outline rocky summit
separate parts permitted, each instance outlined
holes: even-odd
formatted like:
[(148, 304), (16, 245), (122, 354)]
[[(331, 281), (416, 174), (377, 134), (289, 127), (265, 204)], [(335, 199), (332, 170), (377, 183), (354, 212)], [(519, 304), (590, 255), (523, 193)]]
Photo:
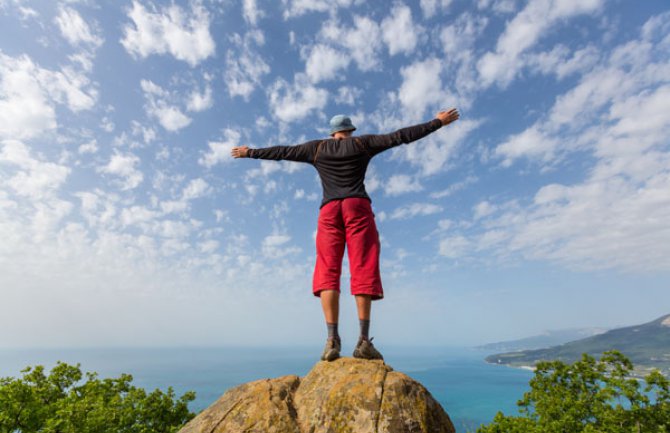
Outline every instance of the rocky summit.
[(368, 361), (351, 358), (341, 358), (332, 362), (318, 362), (304, 378), (293, 375), (250, 382), (231, 389), (182, 428), (179, 433), (363, 433), (451, 433), (456, 431), (449, 417), (440, 405), (421, 384), (402, 373), (396, 372), (382, 361)]

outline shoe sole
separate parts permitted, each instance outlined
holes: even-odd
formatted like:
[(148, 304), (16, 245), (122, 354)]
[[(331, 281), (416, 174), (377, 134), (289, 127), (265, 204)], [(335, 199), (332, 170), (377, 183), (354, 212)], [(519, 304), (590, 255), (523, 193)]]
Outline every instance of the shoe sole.
[(383, 356), (380, 355), (380, 357), (367, 357), (360, 354), (359, 352), (355, 351), (354, 350), (353, 356), (354, 358), (368, 360), (383, 360)]
[(321, 360), (330, 362), (335, 360), (339, 358), (340, 356), (340, 354), (338, 352), (333, 350), (334, 351), (329, 351), (326, 355), (322, 356)]

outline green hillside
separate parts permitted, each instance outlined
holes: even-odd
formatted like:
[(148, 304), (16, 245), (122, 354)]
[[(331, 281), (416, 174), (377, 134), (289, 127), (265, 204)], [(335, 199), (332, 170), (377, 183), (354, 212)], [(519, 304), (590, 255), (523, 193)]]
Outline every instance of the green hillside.
[(551, 330), (546, 331), (542, 334), (515, 340), (510, 340), (498, 342), (477, 346), (477, 349), (489, 352), (505, 352), (540, 349), (563, 344), (580, 339), (604, 333), (608, 329), (598, 328), (579, 328), (577, 329)]
[(602, 334), (543, 349), (510, 352), (491, 355), (486, 358), (486, 362), (514, 366), (533, 366), (540, 360), (560, 360), (567, 363), (573, 362), (579, 359), (584, 352), (597, 357), (607, 350), (618, 350), (628, 357), (635, 364), (637, 373), (642, 375), (654, 368), (660, 369), (665, 376), (670, 376), (670, 314), (648, 323), (641, 325), (615, 329)]

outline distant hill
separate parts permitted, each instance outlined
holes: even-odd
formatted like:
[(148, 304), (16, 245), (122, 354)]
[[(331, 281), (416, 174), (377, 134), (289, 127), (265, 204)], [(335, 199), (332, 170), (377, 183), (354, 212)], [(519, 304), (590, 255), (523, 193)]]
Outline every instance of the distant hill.
[(547, 331), (542, 334), (525, 338), (500, 342), (485, 344), (476, 348), (489, 352), (504, 352), (528, 350), (540, 349), (563, 344), (569, 342), (604, 333), (608, 329), (600, 328), (582, 328), (578, 329), (556, 330)]
[(573, 362), (581, 357), (582, 353), (587, 353), (597, 357), (607, 350), (618, 350), (628, 357), (636, 365), (636, 374), (643, 375), (651, 369), (656, 368), (662, 371), (666, 376), (670, 376), (670, 313), (653, 321), (645, 324), (611, 330), (605, 333), (543, 349), (516, 351), (491, 355), (485, 358), (487, 362), (518, 367), (525, 366), (533, 366), (540, 360), (560, 360), (566, 362)]

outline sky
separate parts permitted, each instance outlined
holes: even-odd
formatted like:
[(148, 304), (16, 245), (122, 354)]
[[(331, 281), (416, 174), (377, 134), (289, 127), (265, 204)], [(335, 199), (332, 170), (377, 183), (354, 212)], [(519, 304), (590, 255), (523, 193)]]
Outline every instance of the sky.
[[(318, 298), (311, 295), (315, 232), (322, 190), (315, 170), (307, 164), (230, 158), (231, 147), (293, 145), (328, 135), (328, 120), (335, 114), (349, 114), (361, 134), (384, 133), (429, 120), (440, 110), (457, 107), (462, 119), (421, 140), (380, 154), (372, 162), (365, 177), (382, 242), (381, 267), (385, 299), (373, 304), (371, 334), (380, 348), (386, 345), (471, 345), (524, 337), (555, 329), (626, 326), (649, 321), (670, 312), (670, 6), (665, 0), (422, 0), (418, 1), (308, 0), (40, 1), (0, 0), (0, 347), (131, 346), (322, 345), (326, 331)], [(345, 258), (340, 326), (345, 345), (357, 338), (358, 326)]]

